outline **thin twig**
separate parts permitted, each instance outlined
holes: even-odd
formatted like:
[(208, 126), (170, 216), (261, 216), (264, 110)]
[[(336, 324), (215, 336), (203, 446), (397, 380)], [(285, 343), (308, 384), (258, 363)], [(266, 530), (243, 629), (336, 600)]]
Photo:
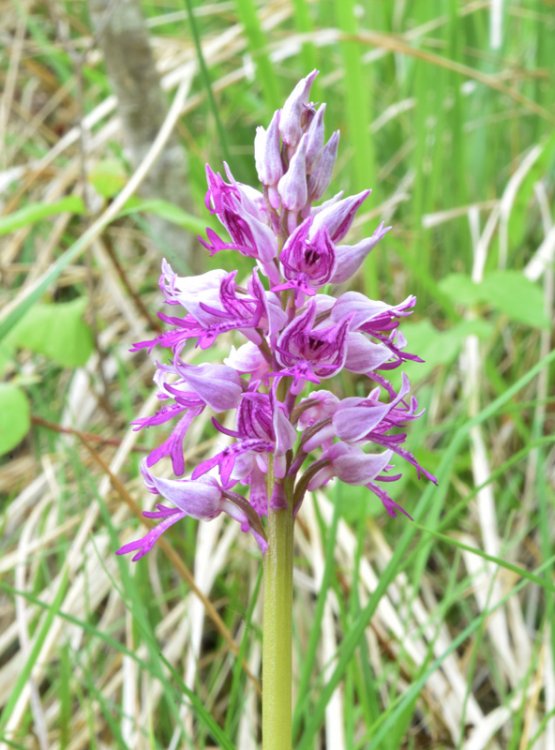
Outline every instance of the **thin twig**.
[[(116, 438), (109, 438), (93, 433), (82, 431), (55, 423), (38, 416), (32, 415), (31, 420), (33, 424), (43, 427), (61, 434), (65, 434), (75, 436), (82, 440), (86, 440), (103, 445), (108, 445), (116, 447), (121, 447), (122, 441)], [(134, 446), (130, 451), (141, 453), (148, 453), (150, 449), (140, 446)]]
[(158, 332), (162, 330), (162, 326), (159, 320), (152, 315), (137, 292), (133, 287), (128, 276), (119, 260), (110, 236), (107, 232), (103, 239), (104, 248), (123, 286), (139, 312), (148, 323), (151, 329)]

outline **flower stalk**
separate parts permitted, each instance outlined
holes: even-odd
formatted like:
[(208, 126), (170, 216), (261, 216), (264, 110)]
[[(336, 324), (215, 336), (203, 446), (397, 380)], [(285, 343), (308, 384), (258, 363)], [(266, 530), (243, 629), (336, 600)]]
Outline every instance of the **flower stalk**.
[(263, 619), (262, 704), (263, 750), (291, 750), (292, 718), (292, 592), (293, 570), (293, 538), (294, 518), (289, 508), (270, 511), (267, 524), (268, 549), (264, 559), (264, 610)]

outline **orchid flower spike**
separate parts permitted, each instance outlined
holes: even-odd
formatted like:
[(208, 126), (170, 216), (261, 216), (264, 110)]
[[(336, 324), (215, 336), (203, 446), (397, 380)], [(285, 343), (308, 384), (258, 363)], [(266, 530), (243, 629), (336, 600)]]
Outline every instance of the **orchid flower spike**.
[[(371, 300), (355, 290), (332, 296), (328, 290), (349, 281), (390, 228), (381, 223), (370, 237), (351, 245), (342, 243), (370, 190), (348, 197), (338, 196), (318, 205), (331, 179), (340, 135), (335, 131), (326, 142), (324, 124), (325, 104), (317, 108), (308, 100), (317, 71), (313, 71), (297, 84), (281, 109), (275, 112), (266, 128), (257, 128), (253, 153), (261, 191), (237, 182), (226, 165), (224, 178), (207, 167), (206, 207), (222, 224), (222, 235), (209, 228), (200, 243), (212, 254), (233, 250), (253, 260), (250, 278), (238, 280), (236, 271), (212, 270), (197, 276), (179, 277), (164, 260), (159, 286), (170, 312), (159, 315), (168, 329), (152, 340), (137, 343), (134, 348), (158, 352), (155, 379), (161, 408), (152, 416), (135, 420), (136, 430), (175, 422), (170, 435), (146, 457), (141, 469), (147, 489), (162, 500), (144, 515), (159, 522), (145, 536), (122, 546), (119, 554), (134, 553), (134, 561), (147, 554), (164, 531), (186, 516), (208, 521), (225, 512), (252, 535), (263, 552), (267, 546), (263, 519), (272, 509), (285, 508), (296, 515), (306, 492), (321, 487), (334, 479), (365, 487), (379, 499), (389, 515), (408, 514), (383, 488), (400, 477), (399, 463), (409, 463), (423, 478), (436, 481), (404, 446), (407, 425), (421, 415), (405, 375), (398, 392), (382, 373), (402, 366), (405, 360), (421, 361), (405, 350), (406, 341), (398, 329), (401, 319), (412, 313), (416, 300), (412, 295), (399, 304)], [(192, 423), (207, 410), (224, 443), (190, 468), (185, 443)], [(346, 369), (368, 386), (366, 397), (341, 397), (333, 378)], [(207, 350), (217, 343), (219, 350), (229, 344), (229, 353), (221, 363), (187, 364), (185, 354), (192, 347)], [(163, 459), (169, 459), (175, 477), (166, 479), (153, 469)]]

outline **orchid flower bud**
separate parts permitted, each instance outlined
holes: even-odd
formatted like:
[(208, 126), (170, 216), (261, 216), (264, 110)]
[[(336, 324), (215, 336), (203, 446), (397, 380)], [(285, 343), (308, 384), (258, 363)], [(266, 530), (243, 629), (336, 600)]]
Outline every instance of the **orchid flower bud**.
[(254, 150), (257, 173), (261, 183), (269, 187), (276, 185), (283, 175), (283, 167), (281, 153), (279, 131), (279, 121), (280, 113), (278, 109), (274, 115), (267, 130), (262, 127), (257, 127), (254, 145)]
[(308, 188), (311, 201), (319, 200), (325, 192), (330, 182), (332, 175), (336, 159), (339, 140), (339, 131), (335, 131), (319, 155), (317, 160), (313, 167), (308, 179)]
[(278, 184), (278, 191), (283, 205), (287, 210), (297, 212), (301, 210), (307, 203), (306, 153), (307, 143), (307, 136), (303, 135), (297, 148), (292, 157), (287, 171), (280, 180)]
[(301, 122), (303, 111), (303, 106), (308, 103), (308, 98), (312, 84), (319, 72), (315, 70), (297, 84), (292, 92), (287, 99), (282, 108), (279, 123), (279, 129), (281, 137), (286, 145), (293, 148), (297, 146), (302, 136), (302, 126)]
[(315, 114), (306, 133), (307, 137), (306, 162), (308, 172), (310, 173), (314, 164), (318, 159), (324, 146), (324, 117), (326, 109), (326, 105), (322, 104), (318, 109)]

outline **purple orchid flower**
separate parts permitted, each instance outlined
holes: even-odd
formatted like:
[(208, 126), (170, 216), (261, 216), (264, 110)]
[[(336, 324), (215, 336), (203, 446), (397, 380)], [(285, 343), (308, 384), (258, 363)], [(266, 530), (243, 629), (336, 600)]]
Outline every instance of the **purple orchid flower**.
[(294, 395), (300, 392), (306, 381), (319, 383), (320, 379), (332, 377), (344, 366), (347, 352), (346, 343), (349, 320), (326, 326), (316, 324), (316, 304), (311, 301), (302, 314), (295, 318), (284, 330), (276, 346), (278, 359), (282, 367), (275, 374), (281, 377), (288, 376), (293, 378), (290, 392)]
[(276, 477), (282, 479), (285, 474), (285, 455), (292, 447), (296, 438), (296, 432), (286, 415), (283, 404), (276, 402), (273, 392), (267, 393), (251, 392), (243, 395), (238, 410), (237, 430), (230, 430), (213, 419), (213, 424), (222, 433), (238, 440), (219, 453), (200, 463), (191, 474), (193, 479), (202, 476), (218, 465), (221, 479), (224, 486), (232, 486), (242, 477), (241, 473), (234, 474), (235, 464), (238, 457), (246, 454), (257, 458), (257, 465), (266, 475), (267, 471), (267, 456), (271, 454), (274, 459), (274, 470)]
[[(325, 141), (325, 104), (317, 108), (308, 100), (317, 70), (300, 81), (267, 128), (258, 127), (253, 151), (262, 192), (237, 182), (225, 164), (225, 179), (207, 167), (206, 207), (217, 217), (229, 238), (209, 229), (201, 244), (211, 252), (235, 251), (253, 260), (254, 269), (246, 281), (239, 280), (235, 271), (212, 270), (197, 276), (179, 277), (164, 260), (160, 282), (163, 298), (174, 314), (159, 314), (169, 328), (156, 338), (136, 344), (134, 350), (167, 351), (166, 361), (158, 361), (155, 378), (162, 407), (152, 416), (134, 420), (136, 430), (174, 423), (170, 435), (146, 457), (141, 470), (148, 490), (165, 500), (143, 515), (159, 522), (144, 537), (123, 546), (118, 553), (134, 552), (134, 561), (148, 553), (163, 533), (183, 517), (210, 520), (225, 512), (253, 535), (263, 552), (267, 546), (263, 521), (270, 509), (285, 508), (297, 514), (305, 493), (337, 480), (365, 487), (381, 501), (389, 515), (408, 514), (384, 489), (398, 478), (400, 460), (414, 467), (418, 475), (436, 481), (404, 446), (407, 425), (421, 415), (405, 375), (398, 392), (383, 374), (409, 360), (421, 361), (417, 355), (405, 352), (406, 342), (398, 324), (413, 312), (416, 301), (412, 295), (397, 305), (369, 299), (355, 290), (336, 295), (328, 287), (348, 281), (391, 228), (380, 224), (369, 238), (352, 245), (342, 243), (370, 190), (345, 198), (341, 193), (318, 205), (331, 179), (340, 134), (334, 133)], [(194, 420), (206, 410), (211, 411), (214, 428), (230, 442), (195, 465), (189, 478), (163, 478), (152, 467), (169, 458), (175, 477), (186, 474), (187, 433)], [(332, 379), (344, 369), (371, 385), (367, 397), (341, 397), (333, 391)], [(230, 348), (222, 363), (189, 364), (184, 355), (193, 348), (207, 350), (216, 343)], [(329, 389), (318, 388), (323, 380)]]
[(335, 248), (325, 226), (309, 239), (309, 232), (314, 218), (310, 217), (301, 223), (297, 229), (290, 235), (280, 255), (280, 260), (287, 282), (274, 286), (273, 291), (283, 291), (289, 289), (297, 290), (296, 300), (299, 305), (302, 301), (303, 295), (314, 296), (318, 289), (329, 282), (334, 272), (336, 259)]

